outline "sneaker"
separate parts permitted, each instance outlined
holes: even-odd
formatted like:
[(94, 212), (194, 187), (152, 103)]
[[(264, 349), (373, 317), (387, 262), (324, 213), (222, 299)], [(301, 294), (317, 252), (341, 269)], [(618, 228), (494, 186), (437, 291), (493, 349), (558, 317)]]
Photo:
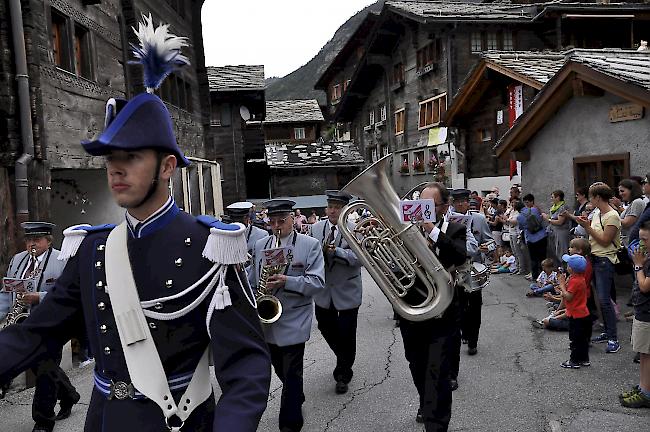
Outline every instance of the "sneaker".
[(584, 367), (590, 367), (591, 365), (590, 361), (583, 361), (578, 363), (581, 365), (579, 366)]
[(618, 341), (613, 340), (609, 340), (607, 344), (606, 351), (606, 353), (617, 353), (620, 349), (620, 345), (618, 342)]
[(646, 396), (640, 390), (638, 392), (626, 398), (623, 398), (620, 402), (622, 406), (630, 408), (650, 408), (650, 397)]
[(623, 392), (620, 394), (618, 396), (621, 401), (624, 399), (629, 398), (640, 391), (639, 385), (637, 384), (630, 390)]
[(524, 277), (526, 280), (532, 281), (533, 278), (531, 273), (526, 274)]
[(596, 336), (591, 339), (591, 342), (598, 343), (603, 343), (608, 341), (609, 340), (607, 334), (605, 333), (601, 333), (600, 335)]
[(561, 367), (571, 369), (578, 369), (581, 367), (579, 363), (575, 363), (570, 360), (564, 361), (566, 362), (561, 363)]

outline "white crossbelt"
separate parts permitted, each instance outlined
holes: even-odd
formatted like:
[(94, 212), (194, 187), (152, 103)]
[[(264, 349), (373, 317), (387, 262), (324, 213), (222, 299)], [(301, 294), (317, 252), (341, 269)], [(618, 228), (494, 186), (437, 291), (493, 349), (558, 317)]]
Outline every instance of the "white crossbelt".
[(109, 234), (106, 245), (106, 272), (108, 291), (129, 374), (135, 389), (153, 401), (162, 409), (169, 431), (178, 432), (184, 426), (169, 426), (169, 419), (175, 415), (184, 423), (195, 408), (210, 397), (212, 390), (209, 368), (209, 347), (207, 347), (193, 375), (191, 382), (177, 405), (172, 396), (164, 369), (150, 331), (141, 305), (128, 254), (127, 243), (127, 226), (125, 221), (117, 227)]

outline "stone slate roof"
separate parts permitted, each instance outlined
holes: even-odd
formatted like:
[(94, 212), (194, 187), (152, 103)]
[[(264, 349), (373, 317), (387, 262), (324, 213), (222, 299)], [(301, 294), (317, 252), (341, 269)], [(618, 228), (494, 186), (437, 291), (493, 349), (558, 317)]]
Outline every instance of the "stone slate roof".
[(239, 65), (237, 66), (223, 66), (219, 67), (211, 66), (207, 66), (207, 72), (210, 91), (231, 91), (254, 90), (265, 90), (264, 73), (264, 66), (260, 65)]
[(312, 122), (324, 122), (324, 118), (317, 100), (312, 99), (310, 100), (295, 100), (273, 101), (266, 101), (266, 116), (263, 124), (291, 123)]
[(503, 68), (507, 69), (517, 74), (528, 78), (543, 84), (547, 83), (560, 69), (565, 62), (565, 54), (557, 52), (510, 52), (490, 51), (482, 55), (486, 62), (497, 66), (496, 69)]
[(568, 60), (577, 63), (581, 63), (590, 68), (599, 72), (617, 79), (621, 81), (636, 85), (650, 90), (650, 51), (636, 51), (612, 49), (594, 50), (586, 50), (576, 49), (569, 53)]
[(460, 21), (464, 20), (475, 21), (508, 21), (512, 20), (519, 21), (529, 21), (533, 19), (537, 12), (536, 5), (501, 3), (491, 3), (453, 2), (431, 1), (422, 0), (420, 1), (387, 1), (386, 5), (397, 11), (402, 12), (432, 21)]
[(266, 160), (270, 168), (283, 169), (289, 168), (312, 167), (330, 167), (360, 165), (364, 165), (364, 160), (356, 145), (351, 141), (340, 142), (299, 144), (266, 144)]

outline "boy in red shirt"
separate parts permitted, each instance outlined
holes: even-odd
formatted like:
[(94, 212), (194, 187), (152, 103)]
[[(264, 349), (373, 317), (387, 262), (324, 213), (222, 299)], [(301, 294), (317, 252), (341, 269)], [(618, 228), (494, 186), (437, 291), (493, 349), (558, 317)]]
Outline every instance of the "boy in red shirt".
[(587, 296), (588, 290), (584, 275), (587, 265), (585, 257), (578, 255), (568, 255), (566, 254), (562, 256), (562, 260), (567, 263), (567, 271), (570, 276), (567, 282), (566, 276), (562, 274), (558, 277), (560, 294), (566, 307), (566, 311), (569, 321), (569, 333), (571, 354), (570, 359), (561, 364), (562, 368), (578, 369), (582, 366), (590, 366), (589, 355), (589, 343), (591, 336), (591, 330), (592, 324), (589, 315), (589, 311), (587, 307)]

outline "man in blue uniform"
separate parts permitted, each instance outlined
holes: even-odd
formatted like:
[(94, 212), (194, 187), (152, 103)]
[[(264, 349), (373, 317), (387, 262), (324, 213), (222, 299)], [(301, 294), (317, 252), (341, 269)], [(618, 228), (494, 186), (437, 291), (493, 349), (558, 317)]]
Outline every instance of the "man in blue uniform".
[[(316, 318), (318, 322), (318, 327), (327, 343), (336, 356), (337, 361), (333, 374), (336, 384), (335, 390), (339, 395), (348, 392), (348, 385), (352, 378), (356, 351), (356, 336), (358, 311), (362, 301), (361, 263), (342, 236), (339, 228), (338, 221), (342, 208), (349, 203), (351, 196), (347, 193), (331, 190), (327, 192), (327, 219), (318, 222), (311, 227), (311, 235), (319, 241), (324, 252), (325, 264), (325, 289), (314, 296)], [(352, 231), (354, 224), (348, 222), (348, 226)]]
[[(26, 250), (16, 254), (10, 262), (7, 278), (33, 280), (33, 291), (23, 294), (19, 304), (23, 304), (35, 311), (54, 285), (65, 267), (65, 261), (58, 260), (59, 250), (52, 248), (52, 235), (55, 225), (47, 222), (25, 222), (21, 224), (24, 232)], [(58, 349), (51, 357), (38, 362), (31, 370), (36, 376), (36, 382), (33, 403), (32, 415), (35, 422), (34, 431), (52, 431), (56, 420), (67, 418), (71, 413), (73, 405), (79, 401), (80, 397), (59, 364), (62, 357), (62, 350)], [(16, 325), (24, 319), (18, 317), (22, 311), (26, 314), (30, 312), (19, 307), (12, 310), (16, 298), (9, 293), (0, 293), (0, 318), (11, 312), (13, 316), (9, 316), (7, 325)], [(60, 403), (60, 411), (56, 416), (54, 410), (58, 399)]]
[[(225, 225), (212, 218), (196, 218), (180, 210), (169, 195), (168, 183), (177, 166), (184, 167), (190, 163), (177, 146), (170, 115), (164, 103), (155, 95), (145, 92), (128, 101), (110, 100), (107, 106), (107, 126), (98, 139), (81, 143), (89, 154), (105, 157), (108, 183), (115, 202), (127, 210), (120, 226), (79, 226), (68, 228), (61, 253), (69, 261), (55, 286), (40, 305), (23, 324), (9, 327), (0, 334), (0, 382), (5, 382), (31, 366), (43, 356), (56, 352), (84, 322), (95, 357), (94, 386), (85, 423), (86, 432), (158, 432), (162, 430), (252, 432), (256, 430), (267, 401), (270, 379), (270, 357), (241, 264), (247, 259), (243, 225)], [(213, 355), (214, 371), (223, 393), (216, 405), (212, 391), (208, 361), (209, 347)], [(150, 53), (161, 53), (153, 44), (156, 40), (174, 41), (173, 36), (155, 38), (150, 36), (140, 43)], [(152, 27), (150, 19), (139, 27), (142, 34)], [(154, 87), (145, 73), (145, 84), (152, 93)], [(177, 60), (182, 56), (164, 53), (162, 57)], [(149, 64), (161, 64), (159, 59)]]
[[(295, 202), (281, 199), (269, 201), (263, 205), (268, 209), (269, 223), (275, 234), (258, 241), (255, 246), (249, 278), (252, 286), (258, 287), (266, 285), (266, 290), (280, 301), (282, 308), (282, 315), (275, 322), (263, 324), (264, 334), (270, 349), (274, 370), (283, 384), (279, 417), (279, 429), (283, 432), (296, 432), (301, 430), (304, 423), (302, 408), (305, 399), (303, 391), (303, 361), (305, 345), (310, 336), (313, 314), (313, 296), (322, 291), (324, 287), (324, 262), (320, 243), (314, 238), (301, 234), (294, 230), (294, 222), (291, 212)], [(284, 247), (285, 264), (269, 272), (263, 268), (269, 265), (265, 258), (265, 251), (277, 250)], [(279, 240), (279, 247), (275, 248)]]
[[(418, 322), (401, 319), (400, 328), (404, 345), (405, 354), (420, 400), (416, 421), (424, 423), (426, 432), (447, 432), (451, 416), (452, 401), (451, 372), (456, 347), (454, 342), (458, 331), (458, 290), (463, 288), (457, 288), (452, 302), (441, 317)], [(432, 183), (423, 189), (419, 199), (433, 199), (436, 207), (436, 223), (424, 223), (423, 227), (430, 242), (430, 247), (438, 257), (442, 265), (448, 270), (464, 264), (466, 260), (466, 234), (467, 230), (465, 225), (447, 221), (447, 212), (449, 207), (450, 193), (442, 183)]]

